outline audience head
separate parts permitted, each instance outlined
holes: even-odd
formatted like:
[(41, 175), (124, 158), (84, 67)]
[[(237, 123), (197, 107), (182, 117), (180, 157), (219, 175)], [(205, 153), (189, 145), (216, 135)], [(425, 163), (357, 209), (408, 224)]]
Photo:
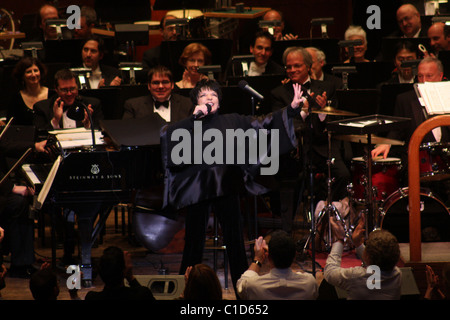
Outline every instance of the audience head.
[(190, 92), (190, 97), (192, 102), (194, 106), (208, 103), (212, 106), (211, 113), (215, 113), (219, 109), (222, 98), (222, 92), (220, 84), (216, 80), (206, 79), (201, 79), (196, 85)]
[[(268, 10), (263, 17), (263, 21), (280, 21), (281, 25), (273, 28), (273, 36), (275, 40), (280, 40), (283, 38), (284, 22), (283, 16), (281, 12), (276, 10)], [(262, 29), (266, 31), (267, 31), (267, 28)]]
[(39, 8), (39, 18), (40, 22), (39, 26), (43, 31), (45, 40), (49, 39), (52, 40), (57, 39), (57, 32), (55, 27), (50, 27), (46, 25), (46, 21), (49, 20), (54, 19), (58, 19), (59, 17), (58, 11), (56, 7), (50, 4), (45, 4)]
[(148, 88), (153, 98), (159, 102), (163, 102), (169, 99), (173, 89), (174, 89), (174, 84), (173, 75), (171, 71), (167, 68), (163, 66), (157, 66), (157, 67), (150, 69), (147, 75), (148, 83)]
[(434, 57), (429, 57), (422, 59), (418, 66), (418, 83), (431, 82), (437, 82), (442, 81), (443, 77), (443, 66), (441, 61)]
[(411, 4), (404, 4), (397, 9), (396, 16), (397, 22), (400, 29), (405, 37), (412, 38), (418, 33), (421, 28), (421, 21), (420, 14), (416, 7)]
[(395, 58), (394, 63), (398, 72), (402, 77), (403, 79), (408, 80), (413, 79), (414, 75), (411, 67), (405, 68), (401, 67), (402, 63), (409, 60), (417, 60), (417, 53), (415, 45), (411, 42), (407, 40), (404, 41), (401, 41), (396, 44), (395, 53)]
[(186, 284), (184, 292), (184, 300), (222, 300), (222, 288), (219, 280), (216, 273), (212, 268), (205, 264), (198, 264), (193, 266), (189, 274)]
[(311, 72), (315, 77), (316, 79), (320, 79), (322, 75), (323, 71), (324, 70), (322, 70), (326, 63), (326, 57), (325, 53), (321, 50), (317, 48), (313, 47), (309, 47), (305, 49), (310, 53), (312, 60)]
[(255, 38), (253, 43), (250, 47), (250, 52), (254, 55), (256, 64), (261, 66), (266, 64), (272, 55), (273, 51), (273, 44), (274, 38), (269, 32), (265, 31), (260, 31), (256, 33)]
[(58, 95), (64, 101), (65, 105), (69, 106), (73, 104), (75, 100), (78, 95), (78, 81), (77, 77), (75, 73), (68, 69), (62, 69), (57, 71), (54, 78), (54, 83), (55, 89)]
[(47, 71), (46, 66), (39, 60), (35, 58), (31, 57), (24, 57), (17, 63), (13, 70), (12, 74), (20, 90), (26, 89), (26, 88), (35, 84), (39, 84), (42, 85), (46, 75)]
[(75, 38), (82, 39), (88, 38), (92, 34), (91, 32), (92, 28), (96, 26), (97, 20), (97, 15), (95, 9), (91, 7), (87, 6), (83, 6), (81, 7), (80, 18), (80, 28), (78, 29), (74, 29), (74, 34)]
[(86, 67), (90, 68), (94, 71), (99, 65), (100, 61), (104, 55), (104, 44), (103, 40), (99, 37), (94, 35), (87, 38), (83, 45), (82, 50), (82, 60)]
[(286, 73), (290, 80), (294, 83), (298, 83), (302, 84), (308, 79), (311, 69), (313, 61), (311, 56), (305, 48), (301, 47), (289, 47), (284, 51), (282, 59), (286, 69)]
[(383, 229), (378, 229), (380, 230), (375, 230), (370, 233), (365, 245), (365, 250), (363, 256), (366, 265), (375, 265), (379, 267), (381, 271), (391, 271), (397, 264), (399, 260), (400, 256), (400, 250), (398, 242), (396, 237), (388, 231)]
[(177, 17), (172, 15), (166, 15), (161, 19), (160, 24), (160, 31), (163, 38), (163, 41), (173, 41), (177, 40), (178, 34), (177, 28), (173, 25), (169, 26), (166, 26), (166, 21), (170, 19), (177, 19)]
[(212, 56), (210, 51), (207, 47), (200, 43), (195, 43), (195, 42), (186, 46), (183, 51), (179, 59), (179, 64), (183, 66), (189, 73), (194, 74), (198, 74), (198, 67), (211, 64), (211, 56)]
[(445, 23), (441, 22), (437, 22), (433, 24), (432, 24), (428, 30), (427, 34), (429, 39), (430, 39), (430, 44), (436, 54), (437, 52), (444, 50), (450, 50), (450, 39), (446, 36), (444, 31), (445, 29)]
[(296, 253), (296, 248), (294, 240), (285, 231), (279, 230), (275, 230), (271, 235), (268, 245), (268, 256), (275, 268), (284, 269), (291, 267), (295, 257)]
[(37, 271), (31, 276), (29, 284), (30, 290), (34, 299), (37, 300), (56, 300), (59, 294), (59, 289), (58, 280), (56, 275), (50, 268), (46, 268)]
[[(350, 25), (347, 29), (344, 36), (346, 41), (347, 40), (361, 40), (363, 44), (356, 46), (354, 46), (354, 57), (356, 61), (362, 60), (365, 59), (365, 54), (367, 50), (367, 38), (365, 30), (360, 26)], [(348, 51), (348, 48), (345, 49)]]
[(124, 285), (125, 269), (125, 261), (124, 254), (123, 250), (115, 246), (110, 246), (104, 250), (99, 263), (99, 274), (106, 287), (116, 287)]

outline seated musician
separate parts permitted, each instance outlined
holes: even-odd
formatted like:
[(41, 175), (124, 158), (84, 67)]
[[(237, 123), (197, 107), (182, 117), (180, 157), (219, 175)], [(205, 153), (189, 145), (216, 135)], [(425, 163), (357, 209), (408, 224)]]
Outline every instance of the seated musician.
[[(93, 98), (79, 95), (77, 77), (73, 72), (67, 69), (61, 69), (55, 75), (55, 85), (56, 95), (48, 99), (37, 102), (34, 106), (34, 125), (38, 131), (43, 132), (59, 129), (83, 127), (87, 129), (91, 128), (90, 119), (85, 109), (85, 115), (83, 121), (77, 121), (70, 119), (67, 115), (68, 107), (72, 106), (77, 103), (85, 104), (91, 115), (94, 128), (98, 128), (100, 120), (104, 119), (100, 100)], [(75, 246), (75, 239), (73, 233), (73, 227), (76, 215), (80, 231), (82, 259), (81, 257), (81, 264), (85, 266), (91, 266), (91, 260), (90, 252), (91, 248), (91, 235), (93, 226), (97, 213), (101, 210), (103, 203), (99, 201), (96, 203), (74, 203), (65, 205), (64, 212), (66, 235), (64, 243), (64, 252), (63, 263), (68, 264), (75, 264), (72, 256)], [(89, 271), (85, 270), (86, 279), (90, 280), (91, 275)]]
[(123, 119), (128, 119), (132, 118), (137, 119), (143, 118), (157, 112), (166, 122), (172, 122), (181, 120), (190, 116), (193, 108), (192, 103), (190, 99), (174, 92), (173, 91), (175, 86), (172, 72), (167, 68), (163, 66), (158, 66), (148, 71), (148, 89), (150, 94), (148, 95), (129, 99), (125, 101)]
[[(145, 51), (143, 54), (142, 61), (144, 71), (148, 72), (150, 69), (159, 65), (161, 61), (160, 57), (161, 51), (161, 46), (159, 45)], [(172, 25), (173, 26), (166, 26), (166, 21), (170, 19), (177, 19), (177, 17), (172, 15), (166, 15), (161, 19), (160, 24), (160, 32), (162, 37), (162, 41), (173, 41), (177, 40), (178, 36), (178, 32), (176, 27)]]
[(384, 83), (390, 84), (409, 83), (414, 83), (416, 80), (415, 76), (411, 67), (405, 68), (401, 66), (404, 61), (415, 60), (417, 59), (417, 52), (412, 42), (405, 40), (396, 44), (395, 57), (394, 63), (395, 67), (394, 71), (392, 73), (392, 77)]
[[(248, 76), (256, 76), (278, 74), (285, 74), (285, 71), (283, 67), (271, 59), (273, 52), (273, 46), (274, 38), (269, 32), (265, 31), (258, 31), (255, 35), (253, 42), (250, 46), (250, 53), (254, 56), (254, 60), (250, 64), (248, 72)], [(243, 76), (244, 73), (240, 65), (235, 64), (233, 67), (233, 74), (236, 76)]]
[[(404, 146), (392, 146), (388, 144), (381, 144), (376, 146), (371, 153), (373, 157), (381, 156), (386, 159), (388, 154), (392, 154), (402, 160), (403, 180), (401, 184), (407, 185), (408, 162), (407, 151), (411, 137), (418, 126), (427, 119), (427, 118), (414, 90), (410, 90), (397, 96), (393, 117), (400, 117), (412, 119), (409, 126), (400, 130), (394, 130), (388, 133), (388, 138), (404, 141)], [(427, 57), (420, 62), (418, 68), (418, 83), (431, 82), (438, 82), (443, 80), (443, 65), (439, 60), (433, 57)], [(449, 127), (438, 127), (425, 135), (423, 143), (434, 142), (440, 143), (449, 141), (450, 134)], [(448, 198), (443, 189), (437, 188), (436, 192), (444, 198)]]
[(96, 89), (105, 86), (117, 86), (121, 84), (122, 80), (120, 71), (114, 67), (101, 63), (105, 52), (104, 42), (102, 38), (94, 35), (87, 38), (83, 45), (81, 54), (84, 68), (92, 69), (92, 71), (89, 77), (89, 88)]
[[(2, 261), (3, 255), (11, 254), (11, 263), (8, 272), (8, 276), (20, 278), (29, 278), (36, 269), (33, 266), (35, 261), (34, 252), (34, 222), (30, 215), (31, 198), (34, 194), (34, 189), (27, 186), (20, 181), (17, 177), (8, 176), (0, 186), (0, 228), (4, 228), (4, 238), (0, 245), (0, 261)], [(32, 148), (36, 152), (45, 152), (46, 140), (36, 143), (29, 141), (22, 141), (15, 139), (6, 138), (6, 134), (2, 139), (0, 145), (0, 177), (4, 179), (4, 173), (9, 169), (6, 164), (6, 157), (11, 157), (19, 159), (28, 148)]]
[(199, 67), (211, 64), (212, 59), (212, 55), (210, 51), (207, 47), (200, 43), (194, 43), (191, 43), (185, 47), (179, 59), (179, 63), (184, 69), (183, 75), (181, 80), (175, 83), (177, 88), (183, 89), (195, 87), (196, 83), (202, 79), (206, 79), (208, 77), (206, 75), (198, 72)]
[[(345, 33), (345, 40), (361, 40), (363, 44), (354, 46), (354, 51), (353, 56), (349, 57), (349, 59), (345, 60), (344, 63), (351, 63), (368, 62), (370, 61), (365, 56), (367, 49), (367, 38), (366, 33), (361, 26), (356, 26), (351, 25), (347, 29)], [(349, 50), (347, 46), (345, 49), (347, 54), (349, 54)]]
[(85, 118), (79, 122), (71, 119), (67, 117), (67, 108), (73, 105), (76, 101), (80, 101), (86, 105), (91, 114), (94, 127), (98, 127), (100, 119), (104, 119), (100, 100), (95, 98), (80, 96), (78, 90), (77, 76), (71, 71), (67, 69), (61, 69), (55, 75), (55, 84), (56, 95), (48, 99), (37, 102), (34, 106), (34, 125), (38, 131), (48, 131), (56, 129), (80, 127), (90, 128), (91, 125), (87, 114), (85, 111)]
[(97, 22), (97, 15), (95, 9), (89, 6), (83, 6), (81, 7), (80, 18), (80, 28), (75, 28), (74, 31), (74, 38), (79, 39), (85, 39), (89, 38), (92, 34), (92, 29), (96, 26)]
[(294, 35), (291, 33), (284, 33), (285, 29), (285, 22), (283, 18), (283, 16), (281, 12), (276, 10), (268, 10), (263, 17), (263, 21), (281, 21), (281, 25), (273, 28), (273, 34), (274, 38), (276, 41), (281, 40), (293, 40), (298, 39), (298, 35)]

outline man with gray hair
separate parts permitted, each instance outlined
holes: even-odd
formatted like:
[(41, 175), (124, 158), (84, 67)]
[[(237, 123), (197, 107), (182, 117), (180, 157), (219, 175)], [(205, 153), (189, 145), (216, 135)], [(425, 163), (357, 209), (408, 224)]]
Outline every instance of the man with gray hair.
[[(302, 144), (298, 149), (302, 153), (300, 157), (305, 163), (309, 163), (311, 159), (316, 172), (327, 173), (328, 145), (328, 139), (326, 131), (326, 125), (328, 116), (325, 114), (309, 113), (308, 105), (313, 111), (318, 112), (327, 105), (327, 101), (331, 101), (332, 106), (334, 103), (334, 97), (336, 89), (332, 83), (325, 81), (316, 80), (311, 78), (313, 59), (307, 49), (300, 47), (288, 47), (283, 54), (283, 60), (288, 78), (288, 81), (271, 91), (271, 104), (273, 112), (288, 105), (294, 96), (293, 84), (297, 83), (301, 85), (303, 91), (308, 94), (308, 98), (304, 105), (300, 115), (294, 118), (294, 125), (297, 131), (298, 137)], [(350, 180), (350, 173), (344, 161), (343, 155), (341, 153), (341, 141), (332, 140), (331, 147), (331, 154), (335, 161), (331, 169), (332, 176), (336, 178), (333, 186), (332, 195), (333, 201), (338, 201), (347, 197), (347, 186)], [(326, 187), (325, 183), (318, 189), (317, 199), (326, 199)], [(287, 166), (280, 165), (280, 167), (291, 168), (296, 166), (291, 163), (292, 159), (280, 159), (280, 161), (288, 161)], [(297, 176), (299, 173), (292, 173), (290, 168), (286, 173), (288, 177)], [(309, 172), (303, 172), (304, 177), (308, 176)]]
[(325, 53), (321, 50), (315, 47), (307, 47), (306, 49), (310, 54), (312, 58), (311, 77), (312, 79), (331, 82), (335, 85), (336, 89), (342, 89), (343, 86), (342, 79), (331, 74), (323, 72), (323, 68), (326, 64), (326, 57)]

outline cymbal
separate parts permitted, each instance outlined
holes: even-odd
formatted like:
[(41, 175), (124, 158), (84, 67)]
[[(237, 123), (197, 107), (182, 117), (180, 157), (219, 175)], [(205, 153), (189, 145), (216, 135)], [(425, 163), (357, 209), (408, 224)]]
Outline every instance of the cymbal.
[[(365, 135), (343, 135), (335, 136), (336, 139), (358, 143), (362, 143), (367, 144), (368, 142), (368, 136), (367, 134)], [(382, 144), (401, 145), (405, 145), (404, 141), (402, 141), (380, 137), (372, 135), (371, 138), (371, 144)]]
[(331, 115), (344, 116), (357, 116), (360, 115), (352, 112), (341, 110), (336, 109), (330, 106), (325, 106), (324, 108), (311, 111), (312, 113), (323, 114)]

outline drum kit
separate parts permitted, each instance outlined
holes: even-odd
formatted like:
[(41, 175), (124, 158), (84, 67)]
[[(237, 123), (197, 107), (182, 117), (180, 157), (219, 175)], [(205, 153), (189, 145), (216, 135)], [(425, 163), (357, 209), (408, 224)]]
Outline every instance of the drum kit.
[[(316, 217), (312, 216), (312, 225), (311, 232), (303, 248), (304, 251), (309, 250), (312, 238), (323, 242), (325, 251), (331, 250), (332, 238), (331, 224), (327, 220), (333, 217), (343, 225), (346, 237), (349, 241), (360, 217), (364, 214), (365, 220), (366, 239), (371, 230), (383, 228), (390, 231), (397, 236), (399, 242), (409, 242), (408, 188), (401, 188), (399, 184), (402, 165), (400, 158), (372, 158), (371, 153), (373, 146), (379, 144), (404, 145), (404, 142), (378, 136), (379, 132), (388, 131), (395, 127), (396, 130), (401, 129), (409, 123), (410, 119), (380, 115), (375, 115), (360, 117), (356, 114), (327, 106), (323, 109), (314, 110), (313, 113), (347, 117), (337, 121), (332, 121), (327, 124), (328, 138), (328, 156), (327, 163), (328, 171), (326, 204)], [(331, 200), (331, 188), (333, 180), (331, 176), (331, 168), (333, 161), (331, 154), (331, 142), (332, 134), (339, 140), (362, 144), (365, 148), (365, 156), (353, 158), (351, 162), (352, 182), (348, 185), (350, 213), (345, 218), (341, 214)], [(430, 143), (421, 145), (420, 152), (420, 170), (421, 182), (439, 181), (450, 178), (450, 144), (434, 143)], [(439, 234), (450, 234), (450, 211), (441, 201), (426, 188), (421, 188), (421, 194), (422, 229), (429, 227), (438, 229)], [(355, 214), (355, 206), (360, 208), (359, 214)]]

